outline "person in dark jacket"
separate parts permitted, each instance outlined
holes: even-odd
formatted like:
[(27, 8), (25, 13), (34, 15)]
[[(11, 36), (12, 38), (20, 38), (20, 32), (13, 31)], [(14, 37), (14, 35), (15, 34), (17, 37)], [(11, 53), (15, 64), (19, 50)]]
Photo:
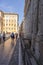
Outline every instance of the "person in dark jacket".
[(11, 35), (12, 40), (13, 39), (15, 38), (14, 33), (11, 34)]
[(3, 41), (5, 41), (5, 32), (3, 32)]

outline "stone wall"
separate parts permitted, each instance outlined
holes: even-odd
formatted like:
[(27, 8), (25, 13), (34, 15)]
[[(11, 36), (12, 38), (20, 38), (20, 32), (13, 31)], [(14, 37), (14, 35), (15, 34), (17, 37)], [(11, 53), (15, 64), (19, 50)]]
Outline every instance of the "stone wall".
[[(32, 52), (34, 52), (34, 54), (38, 61), (40, 58), (40, 60), (42, 64), (43, 65), (43, 0), (31, 0), (31, 3), (27, 11), (27, 13), (24, 20), (25, 21), (24, 24), (24, 34), (25, 32), (24, 36), (30, 38), (31, 38), (31, 48)], [(33, 50), (34, 48), (34, 51)]]
[(40, 0), (39, 3), (39, 14), (38, 18), (39, 16), (38, 25), (38, 33), (39, 45), (40, 56), (40, 60), (42, 63), (42, 65), (43, 65), (43, 0)]

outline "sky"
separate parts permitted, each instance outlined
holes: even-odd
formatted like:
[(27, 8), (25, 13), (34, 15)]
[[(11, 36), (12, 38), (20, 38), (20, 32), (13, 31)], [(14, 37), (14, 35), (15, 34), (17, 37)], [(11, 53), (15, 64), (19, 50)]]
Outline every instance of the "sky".
[(24, 0), (0, 0), (0, 10), (1, 10), (5, 12), (10, 12), (19, 14), (19, 23), (20, 25), (23, 19), (24, 13)]

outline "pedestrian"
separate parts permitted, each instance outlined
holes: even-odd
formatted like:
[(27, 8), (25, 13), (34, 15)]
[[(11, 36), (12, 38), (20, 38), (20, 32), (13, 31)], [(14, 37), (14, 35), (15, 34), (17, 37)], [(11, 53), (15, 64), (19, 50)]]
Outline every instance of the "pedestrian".
[(21, 33), (19, 33), (19, 37), (21, 38)]
[(5, 41), (5, 32), (3, 32), (3, 41)]
[(15, 36), (13, 32), (12, 31), (11, 38), (14, 39), (15, 37)]
[(18, 36), (18, 35), (16, 32), (16, 40)]

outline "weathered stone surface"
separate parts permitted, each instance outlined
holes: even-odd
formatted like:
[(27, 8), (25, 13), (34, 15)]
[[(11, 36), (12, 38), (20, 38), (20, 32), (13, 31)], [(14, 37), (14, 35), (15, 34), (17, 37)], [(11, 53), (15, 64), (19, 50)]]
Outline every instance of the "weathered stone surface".
[[(29, 8), (27, 10), (27, 15), (26, 13), (25, 18), (24, 22), (25, 20), (24, 25), (24, 29), (25, 35), (23, 36), (28, 37), (30, 38), (31, 36), (31, 40), (32, 44), (31, 49), (33, 49), (34, 47), (35, 51), (35, 55), (38, 60), (40, 57), (40, 61), (43, 62), (43, 0), (31, 0), (31, 2)], [(43, 63), (41, 64), (43, 65)], [(26, 5), (25, 4), (25, 6), (26, 6)]]

